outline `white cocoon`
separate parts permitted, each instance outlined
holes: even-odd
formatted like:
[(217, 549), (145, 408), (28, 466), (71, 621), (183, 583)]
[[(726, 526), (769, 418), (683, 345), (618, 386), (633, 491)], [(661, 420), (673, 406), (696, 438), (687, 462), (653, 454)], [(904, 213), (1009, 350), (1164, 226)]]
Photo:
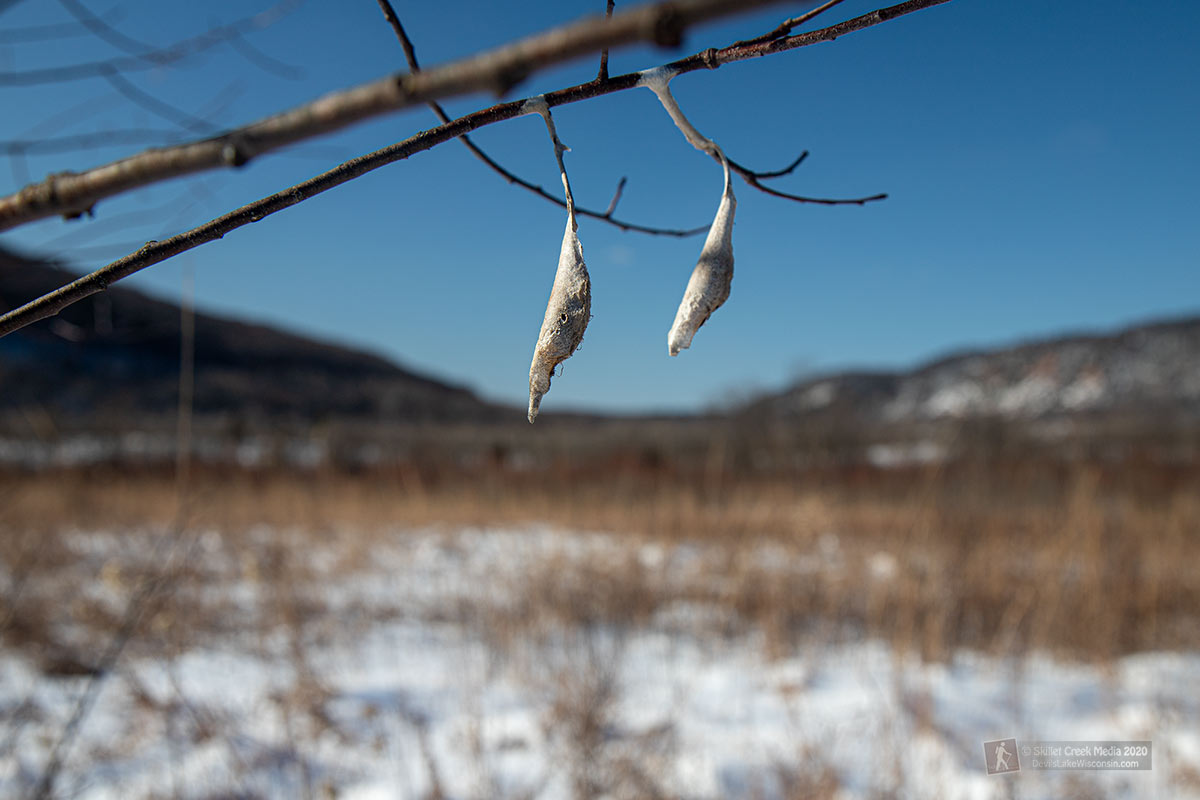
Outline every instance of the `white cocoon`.
[(561, 248), (560, 259), (530, 368), (530, 390), (528, 419), (532, 424), (537, 416), (541, 400), (549, 389), (554, 370), (560, 363), (570, 356), (581, 342), (590, 318), (590, 279), (583, 257), (581, 245), (576, 233), (574, 214), (569, 214)]
[(692, 273), (668, 336), (668, 353), (674, 357), (683, 349), (689, 348), (695, 334), (713, 312), (725, 302), (730, 293), (733, 270), (732, 234), (736, 202), (729, 177), (729, 166), (725, 164), (725, 187), (716, 216), (708, 234), (697, 264)]

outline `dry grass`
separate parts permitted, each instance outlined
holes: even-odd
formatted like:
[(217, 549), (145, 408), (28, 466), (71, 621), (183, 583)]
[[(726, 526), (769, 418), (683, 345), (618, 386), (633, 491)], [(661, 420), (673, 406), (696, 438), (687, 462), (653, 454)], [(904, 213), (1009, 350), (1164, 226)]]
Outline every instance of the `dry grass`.
[[(184, 546), (205, 552), (172, 565), (168, 591), (149, 608), (130, 646), (135, 654), (169, 660), (201, 641), (235, 637), (257, 641), (265, 659), (282, 652), (295, 673), (292, 685), (276, 699), (287, 729), (299, 741), (343, 734), (328, 710), (329, 696), (308, 656), (323, 640), (370, 626), (380, 615), (435, 614), (474, 632), (498, 658), (517, 663), (550, 698), (542, 732), (568, 767), (572, 793), (578, 797), (669, 797), (659, 778), (676, 753), (671, 726), (613, 734), (622, 631), (647, 624), (685, 627), (699, 636), (759, 634), (769, 653), (789, 655), (805, 644), (872, 635), (933, 660), (947, 659), (962, 646), (1005, 655), (1040, 650), (1102, 663), (1131, 651), (1200, 648), (1200, 580), (1193, 568), (1200, 551), (1200, 469), (1136, 464), (963, 463), (916, 469), (840, 468), (750, 479), (704, 467), (691, 474), (634, 460), (596, 470), (483, 468), (458, 472), (404, 467), (367, 473), (254, 471), (208, 468), (194, 472)], [(170, 471), (96, 469), (4, 476), (0, 534), (0, 642), (33, 657), (48, 675), (86, 675), (122, 623), (121, 597), (162, 574), (152, 545), (177, 525), (177, 489)], [(500, 597), (478, 596), (436, 609), (328, 607), (310, 590), (331, 572), (348, 576), (372, 567), (400, 530), (430, 526), (504, 528), (537, 523), (567, 531), (607, 533), (583, 558), (551, 549), (527, 565)], [(835, 797), (842, 788), (836, 771), (805, 755), (761, 777), (763, 797)], [(199, 709), (133, 686), (143, 717), (158, 717), (199, 742), (222, 724)], [(322, 791), (295, 744), (279, 757), (281, 773), (306, 797)], [(431, 796), (441, 795), (438, 771), (420, 717), (404, 716), (431, 775)], [(221, 590), (233, 578), (254, 589), (253, 604)], [(916, 721), (929, 714), (916, 696), (907, 712)], [(480, 796), (500, 796), (482, 777)]]
[[(1008, 653), (1040, 648), (1079, 657), (1105, 659), (1134, 650), (1188, 648), (1200, 646), (1200, 579), (1192, 568), (1200, 552), (1200, 475), (1195, 469), (1167, 468), (967, 463), (923, 469), (882, 471), (860, 468), (745, 481), (725, 473), (683, 476), (629, 464), (606, 475), (484, 470), (451, 475), (401, 469), (366, 474), (261, 472), (212, 469), (196, 474), (189, 526), (221, 532), (241, 569), (262, 573), (267, 585), (297, 586), (298, 548), (279, 539), (254, 545), (244, 538), (264, 525), (293, 537), (338, 542), (337, 557), (346, 570), (369, 564), (377, 537), (400, 528), (435, 525), (501, 527), (545, 522), (567, 530), (612, 532), (631, 544), (626, 550), (584, 563), (534, 565), (522, 588), (523, 600), (510, 612), (517, 621), (639, 622), (678, 602), (712, 603), (761, 628), (782, 652), (812, 633), (880, 636), (939, 660), (961, 646)], [(168, 529), (175, 515), (175, 485), (170, 475), (133, 471), (71, 471), (62, 473), (6, 476), (0, 555), (10, 576), (0, 617), (10, 646), (51, 628), (48, 610), (26, 586), (88, 579), (58, 534), (67, 530)], [(702, 544), (705, 557), (682, 573), (678, 565), (647, 562), (646, 545)], [(113, 562), (93, 578), (128, 583), (155, 566)], [(101, 607), (89, 603), (85, 625), (104, 630), (113, 624)], [(308, 615), (294, 596), (278, 606)], [(58, 581), (29, 580), (38, 574), (56, 574)]]

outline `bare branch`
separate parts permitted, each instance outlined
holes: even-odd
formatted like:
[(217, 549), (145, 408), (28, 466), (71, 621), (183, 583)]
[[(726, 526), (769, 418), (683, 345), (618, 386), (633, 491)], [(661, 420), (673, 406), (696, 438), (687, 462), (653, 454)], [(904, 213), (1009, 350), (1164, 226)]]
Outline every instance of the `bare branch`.
[[(609, 52), (607, 47), (601, 51), (599, 69), (597, 77), (597, 82), (603, 82), (607, 80), (609, 76), (608, 69), (608, 60)], [(611, 18), (614, 8), (614, 0), (607, 0), (606, 7), (606, 18)]]
[(805, 150), (792, 162), (786, 167), (780, 170), (759, 172), (748, 170), (735, 162), (731, 162), (731, 166), (739, 170), (739, 174), (744, 174), (748, 173), (759, 179), (771, 179), (788, 175), (792, 172), (809, 157), (809, 152)]
[(21, 0), (0, 0), (0, 13), (4, 13), (5, 11), (21, 2)]
[[(708, 225), (687, 229), (660, 228), (618, 219), (611, 216), (617, 197), (610, 205), (610, 210), (603, 213), (577, 206), (575, 211), (578, 216), (584, 216), (606, 222), (624, 231), (681, 238), (697, 235), (708, 230)], [(476, 146), (468, 135), (458, 137), (471, 151), (477, 157), (509, 182), (519, 186), (565, 209), (567, 204), (560, 198), (547, 192), (543, 187), (532, 183), (509, 171)], [(624, 186), (625, 178), (621, 178), (620, 186)]]
[[(619, 181), (611, 201), (607, 209), (604, 213), (603, 218), (608, 219), (612, 216), (622, 196), (624, 188), (628, 179), (623, 176)], [(698, 228), (697, 233), (705, 229), (703, 228)]]
[[(842, 199), (817, 198), (792, 194), (773, 189), (761, 184), (759, 180), (777, 178), (789, 174), (809, 156), (808, 151), (804, 151), (788, 166), (780, 170), (761, 172), (750, 170), (732, 159), (726, 158), (732, 171), (739, 175), (750, 186), (769, 195), (798, 202), (823, 205), (863, 205), (870, 202), (886, 199), (888, 194), (882, 193), (866, 197)], [(721, 161), (715, 155), (714, 160)]]
[(70, 152), (124, 144), (142, 145), (167, 142), (180, 139), (183, 135), (176, 131), (152, 129), (130, 128), (132, 129), (117, 129), (50, 138), (32, 139), (21, 139), (0, 141), (0, 153), (10, 155), (18, 153), (33, 154), (46, 154)]
[[(367, 155), (356, 158), (311, 179), (257, 201), (166, 240), (149, 242), (137, 251), (0, 317), (0, 337), (32, 323), (50, 316), (73, 303), (101, 291), (114, 282), (157, 263), (211, 241), (385, 165), (402, 160), (475, 129), (521, 115), (524, 101), (496, 104)], [(724, 64), (830, 40), (950, 0), (909, 0), (903, 3), (883, 9), (819, 30), (757, 45), (705, 51), (666, 65), (677, 73), (716, 68)], [(630, 72), (600, 85), (594, 81), (543, 95), (550, 108), (636, 87), (642, 75)]]
[(400, 43), (410, 70), (415, 73), (421, 69), (413, 45), (395, 12), (389, 0), (377, 0), (379, 6), (387, 21), (392, 28)]
[(102, 61), (88, 62), (58, 67), (11, 72), (0, 72), (0, 86), (30, 86), (86, 79), (102, 76), (109, 71), (128, 72), (148, 69), (176, 62), (205, 51), (226, 41), (233, 33), (265, 27), (291, 10), (298, 0), (282, 0), (276, 6), (254, 15), (226, 25), (219, 26), (164, 48)]
[(39, 120), (36, 124), (26, 129), (21, 135), (27, 138), (42, 138), (88, 120), (98, 113), (112, 109), (112, 98), (98, 93), (87, 97), (48, 116)]
[[(158, 46), (132, 38), (118, 30), (85, 7), (79, 0), (59, 0), (60, 4), (70, 13), (85, 30), (123, 51), (158, 64)], [(297, 66), (285, 63), (263, 52), (248, 42), (237, 27), (224, 26), (224, 40), (247, 61), (260, 69), (285, 79), (296, 80), (303, 76), (303, 70)], [(110, 68), (105, 76), (112, 73)]]
[(819, 198), (792, 194), (784, 192), (765, 186), (758, 182), (758, 179), (751, 176), (741, 175), (747, 184), (771, 196), (803, 203), (833, 206), (838, 205), (865, 205), (866, 203), (884, 200), (889, 196), (885, 193), (879, 193), (874, 195), (856, 198)]
[[(588, 17), (472, 57), (429, 70), (393, 75), (331, 94), (218, 137), (167, 148), (152, 150), (81, 173), (59, 173), (0, 200), (0, 231), (50, 215), (81, 215), (103, 198), (155, 182), (222, 167), (239, 166), (264, 153), (383, 114), (438, 99), (482, 90), (503, 94), (537, 70), (603, 49), (646, 41), (666, 46), (677, 46), (686, 27), (706, 20), (740, 13), (782, 0), (674, 0), (643, 6), (606, 17)], [(86, 72), (94, 76), (97, 66), (91, 65)]]
[[(154, 229), (148, 235), (158, 235), (160, 231), (172, 232), (172, 227), (165, 227), (164, 223), (176, 220), (180, 214), (196, 204), (195, 194), (189, 186), (180, 191), (172, 193), (171, 199), (157, 203), (152, 207), (133, 210), (107, 216), (90, 226), (72, 226), (49, 238), (38, 243), (34, 249), (43, 252), (62, 253), (66, 250), (110, 235), (115, 232), (143, 225), (153, 225)], [(124, 253), (145, 243), (143, 233), (143, 241), (124, 248)]]
[(59, 0), (59, 2), (88, 32), (122, 51), (142, 57), (159, 49), (154, 45), (134, 39), (122, 33), (96, 15), (77, 0)]
[[(8, 28), (0, 30), (0, 44), (18, 44), (52, 40), (57, 40), (82, 36), (91, 35), (90, 31), (76, 21), (23, 27), (19, 28)], [(103, 22), (111, 23), (117, 21), (121, 16), (116, 9), (105, 15), (110, 19), (99, 18)]]
[(792, 30), (809, 21), (824, 12), (840, 4), (844, 0), (830, 0), (826, 3), (804, 14), (787, 20), (782, 23), (774, 30), (760, 36), (738, 42), (735, 46), (742, 46), (780, 39), (790, 34)]
[[(559, 197), (509, 171), (476, 145), (470, 137), (465, 134), (458, 138), (474, 156), (510, 183), (517, 185), (565, 209), (567, 204)], [(615, 197), (609, 209), (604, 214), (576, 206), (576, 214), (600, 220), (624, 230), (653, 235), (661, 235), (681, 238), (695, 235), (707, 230), (707, 226), (690, 229), (675, 229), (652, 227), (611, 218), (617, 201)], [(394, 31), (404, 52), (407, 63), (413, 73), (419, 72), (420, 68), (413, 45), (389, 0), (377, 0), (386, 20)], [(429, 101), (428, 105), (443, 124), (450, 122), (450, 118), (441, 105), (435, 101)], [(622, 177), (621, 186), (626, 182)]]
[(302, 67), (285, 62), (268, 54), (255, 46), (238, 30), (231, 30), (226, 42), (247, 61), (262, 70), (287, 80), (298, 80), (304, 77), (306, 73)]
[(166, 121), (197, 133), (211, 133), (218, 129), (215, 125), (184, 110), (153, 96), (139, 88), (115, 70), (104, 71), (103, 77), (117, 92), (136, 105)]
[[(949, 2), (951, 0), (907, 0), (898, 4), (876, 10), (828, 27), (767, 42), (759, 42), (747, 45), (736, 44), (719, 52), (717, 65), (742, 60), (747, 57), (759, 57), (811, 45), (819, 42), (832, 41), (841, 36), (921, 10)], [(823, 8), (817, 8), (813, 13), (819, 12)]]

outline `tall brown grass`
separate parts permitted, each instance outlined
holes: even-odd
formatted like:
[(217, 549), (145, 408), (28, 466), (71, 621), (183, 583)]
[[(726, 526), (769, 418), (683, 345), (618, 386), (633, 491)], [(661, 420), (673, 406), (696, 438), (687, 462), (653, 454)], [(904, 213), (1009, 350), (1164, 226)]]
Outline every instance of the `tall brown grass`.
[[(680, 601), (714, 604), (766, 632), (781, 652), (810, 635), (879, 636), (936, 660), (963, 646), (1006, 653), (1038, 648), (1079, 657), (1104, 659), (1137, 650), (1200, 646), (1200, 578), (1192, 567), (1200, 554), (1200, 468), (1129, 463), (965, 462), (888, 470), (855, 466), (745, 479), (729, 470), (682, 472), (635, 460), (610, 465), (606, 474), (558, 469), (515, 470), (486, 465), (453, 473), (401, 467), (368, 472), (201, 469), (194, 474), (191, 527), (220, 531), (238, 551), (238, 538), (262, 525), (320, 539), (336, 535), (345, 568), (368, 563), (379, 536), (404, 527), (553, 525), (565, 531), (609, 532), (630, 545), (624, 557), (588, 564), (532, 565), (521, 619), (575, 615), (585, 621), (636, 622)], [(3, 598), (4, 637), (11, 643), (51, 628), (36, 578), (71, 569), (72, 555), (57, 537), (69, 529), (120, 531), (168, 526), (176, 510), (173, 478), (152, 470), (94, 470), (6, 475), (0, 556), (12, 577)], [(702, 543), (706, 559), (685, 576), (641, 560), (639, 547)]]
[[(1186, 464), (991, 458), (886, 470), (856, 464), (767, 473), (744, 473), (715, 455), (688, 466), (636, 452), (624, 457), (517, 467), (497, 461), (451, 468), (422, 462), (365, 471), (196, 468), (185, 527), (199, 556), (173, 564), (168, 591), (145, 617), (128, 645), (130, 657), (171, 660), (201, 643), (237, 638), (266, 660), (285, 658), (295, 679), (272, 699), (290, 738), (270, 759), (299, 793), (309, 798), (337, 790), (312, 771), (304, 753), (320, 738), (351, 736), (330, 712), (331, 695), (312, 656), (323, 641), (365, 630), (378, 621), (421, 612), (460, 626), (484, 642), (490, 657), (510, 663), (548, 698), (542, 730), (576, 797), (668, 797), (662, 777), (678, 754), (671, 724), (616, 735), (621, 632), (652, 624), (707, 637), (755, 635), (770, 654), (784, 656), (852, 638), (879, 637), (929, 660), (947, 659), (963, 646), (1006, 656), (1039, 651), (1103, 663), (1126, 652), (1200, 647), (1200, 578), (1193, 568), (1200, 551), (1200, 468)], [(116, 599), (162, 576), (148, 544), (180, 523), (176, 481), (170, 470), (125, 467), (0, 475), (0, 645), (25, 654), (49, 676), (79, 676), (97, 670), (96, 655), (119, 633), (124, 611)], [(434, 609), (329, 604), (315, 588), (333, 572), (344, 577), (379, 568), (376, 559), (410, 529), (519, 528), (549, 524), (561, 539), (603, 542), (574, 556), (552, 548), (529, 559), (499, 595), (481, 591)], [(118, 668), (134, 702), (130, 719), (160, 719), (179, 746), (220, 736), (222, 720), (178, 693), (159, 697)], [(838, 772), (811, 751), (758, 777), (762, 796), (836, 797), (842, 789)], [(410, 731), (430, 779), (430, 797), (442, 796), (442, 781), (423, 718), (400, 710), (399, 726)], [(47, 712), (33, 705), (16, 709), (2, 722), (10, 743)], [(479, 738), (480, 797), (499, 797)], [(229, 758), (247, 781), (261, 768), (231, 747)], [(905, 712), (918, 721), (929, 716), (928, 699), (913, 695)], [(235, 582), (254, 590), (252, 604), (225, 590)]]

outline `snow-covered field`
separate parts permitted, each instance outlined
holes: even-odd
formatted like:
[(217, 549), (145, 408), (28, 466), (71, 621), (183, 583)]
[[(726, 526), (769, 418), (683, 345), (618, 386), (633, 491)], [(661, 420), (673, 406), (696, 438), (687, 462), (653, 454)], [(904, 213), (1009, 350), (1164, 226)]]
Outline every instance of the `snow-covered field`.
[[(1060, 663), (1036, 653), (1010, 657), (960, 652), (946, 663), (927, 663), (880, 642), (813, 631), (788, 648), (686, 588), (718, 554), (700, 543), (653, 543), (547, 529), (391, 531), (354, 550), (352, 532), (321, 537), (261, 529), (248, 535), (261, 551), (206, 532), (185, 552), (189, 561), (205, 565), (203, 581), (177, 588), (180, 612), (130, 643), (67, 751), (54, 796), (88, 798), (117, 797), (564, 798), (573, 797), (785, 798), (1200, 797), (1200, 653), (1144, 653), (1101, 664)], [(0, 652), (0, 796), (31, 794), (89, 677), (46, 673), (24, 650)], [(1012, 737), (1022, 740), (1152, 740), (1151, 771), (1033, 771), (989, 777), (984, 768), (982, 742)], [(158, 557), (143, 536), (78, 531), (68, 538), (80, 561), (80, 601), (121, 609), (135, 589), (121, 571), (125, 562)], [(677, 597), (623, 623), (586, 605), (563, 609), (564, 597), (616, 603), (625, 586), (606, 582), (631, 569)], [(837, 560), (836, 543), (825, 542), (808, 563), (794, 558), (794, 581)], [(180, 640), (167, 628), (185, 626), (187, 611), (220, 618)], [(870, 571), (884, 581), (896, 565), (879, 556)], [(765, 564), (781, 557), (764, 545)], [(569, 592), (555, 585), (583, 581)]]

